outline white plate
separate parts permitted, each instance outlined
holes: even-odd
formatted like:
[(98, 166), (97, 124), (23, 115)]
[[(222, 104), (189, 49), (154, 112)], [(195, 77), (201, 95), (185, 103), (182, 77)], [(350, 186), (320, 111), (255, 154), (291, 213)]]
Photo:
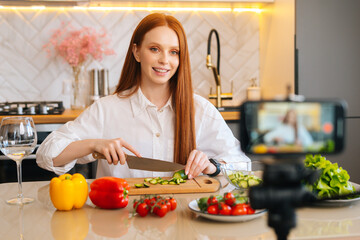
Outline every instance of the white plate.
[[(326, 201), (314, 203), (314, 206), (325, 207), (339, 207), (348, 206), (359, 202), (360, 201), (360, 197), (357, 198), (349, 199), (327, 200), (324, 200)], [(351, 183), (355, 188), (356, 191), (359, 191), (360, 189), (360, 185), (352, 182)]]
[(265, 214), (266, 210), (256, 210), (254, 214), (244, 215), (240, 215), (234, 216), (230, 215), (216, 215), (210, 214), (203, 212), (201, 212), (198, 206), (197, 201), (198, 200), (194, 200), (190, 202), (188, 206), (189, 206), (190, 210), (203, 217), (209, 219), (217, 221), (228, 222), (240, 222), (249, 221), (260, 217)]

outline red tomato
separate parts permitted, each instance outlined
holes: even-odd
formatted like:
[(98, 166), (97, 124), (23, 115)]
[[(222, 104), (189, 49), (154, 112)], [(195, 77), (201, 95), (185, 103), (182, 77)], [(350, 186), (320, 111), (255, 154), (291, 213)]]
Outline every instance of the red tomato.
[(208, 206), (213, 205), (218, 203), (218, 199), (216, 197), (212, 196), (210, 196), (207, 201), (207, 204), (210, 205)]
[(154, 206), (153, 212), (160, 217), (161, 217), (165, 216), (168, 211), (168, 206), (165, 204), (158, 203), (155, 207)]
[(233, 206), (234, 205), (236, 200), (234, 196), (231, 192), (228, 192), (224, 194), (224, 199), (226, 204), (230, 206)]
[(148, 206), (150, 206), (151, 207), (155, 205), (157, 201), (154, 199), (149, 199), (148, 204), (147, 202)]
[(167, 205), (168, 211), (168, 212), (171, 211), (171, 203), (167, 200), (169, 199), (162, 199), (164, 200), (160, 200), (161, 204), (163, 204)]
[(174, 198), (170, 198), (169, 201), (171, 205), (171, 211), (175, 210), (177, 206), (177, 202)]
[(231, 213), (231, 207), (225, 203), (223, 202), (221, 202), (219, 208), (219, 214), (222, 215), (230, 215)]
[(246, 205), (247, 204), (237, 204), (232, 208), (231, 213), (231, 215), (244, 215), (248, 214), (248, 209)]
[(134, 200), (133, 208), (136, 209), (136, 207), (139, 203), (139, 201), (138, 200)]
[(148, 205), (145, 203), (141, 203), (137, 206), (136, 211), (141, 217), (145, 217), (148, 214), (149, 210)]
[(255, 212), (256, 211), (252, 208), (251, 208), (250, 204), (246, 204), (247, 208), (247, 214), (254, 214)]
[(212, 214), (217, 215), (219, 212), (218, 205), (211, 205), (207, 208), (207, 212), (210, 214)]

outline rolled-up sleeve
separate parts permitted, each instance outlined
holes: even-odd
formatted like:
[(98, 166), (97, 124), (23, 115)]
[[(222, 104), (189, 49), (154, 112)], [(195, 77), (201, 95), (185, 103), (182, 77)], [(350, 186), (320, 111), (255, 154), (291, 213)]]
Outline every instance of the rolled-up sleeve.
[(101, 113), (101, 108), (95, 103), (87, 109), (77, 118), (73, 121), (68, 122), (62, 126), (62, 127), (48, 135), (47, 137), (37, 150), (36, 157), (36, 162), (40, 167), (53, 172), (59, 175), (63, 174), (67, 172), (73, 168), (76, 163), (88, 163), (94, 160), (92, 156), (90, 155), (80, 158), (70, 162), (63, 166), (55, 167), (53, 164), (53, 158), (57, 157), (69, 144), (75, 141), (86, 139), (96, 138), (100, 138), (102, 134), (102, 128), (101, 124), (102, 120)]

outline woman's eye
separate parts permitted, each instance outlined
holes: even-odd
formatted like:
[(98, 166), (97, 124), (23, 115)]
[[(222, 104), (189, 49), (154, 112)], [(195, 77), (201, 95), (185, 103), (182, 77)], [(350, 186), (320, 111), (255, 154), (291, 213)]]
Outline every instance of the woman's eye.
[(178, 55), (180, 53), (176, 50), (174, 50), (170, 52), (172, 53), (170, 54), (174, 55)]
[(155, 47), (151, 47), (150, 50), (154, 52), (158, 52), (159, 50), (159, 49)]

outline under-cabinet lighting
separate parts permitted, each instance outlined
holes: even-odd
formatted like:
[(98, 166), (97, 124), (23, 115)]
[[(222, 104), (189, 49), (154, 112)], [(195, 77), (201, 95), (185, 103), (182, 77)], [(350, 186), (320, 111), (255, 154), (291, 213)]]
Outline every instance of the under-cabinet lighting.
[(115, 10), (132, 11), (136, 11), (134, 10), (141, 11), (213, 11), (218, 12), (220, 11), (225, 12), (229, 12), (233, 10), (230, 8), (212, 8), (192, 7), (89, 7), (89, 9), (94, 10)]
[(263, 10), (259, 8), (234, 8), (234, 12), (252, 12), (261, 13)]
[(31, 9), (37, 10), (41, 10), (46, 9), (46, 6), (31, 6)]

